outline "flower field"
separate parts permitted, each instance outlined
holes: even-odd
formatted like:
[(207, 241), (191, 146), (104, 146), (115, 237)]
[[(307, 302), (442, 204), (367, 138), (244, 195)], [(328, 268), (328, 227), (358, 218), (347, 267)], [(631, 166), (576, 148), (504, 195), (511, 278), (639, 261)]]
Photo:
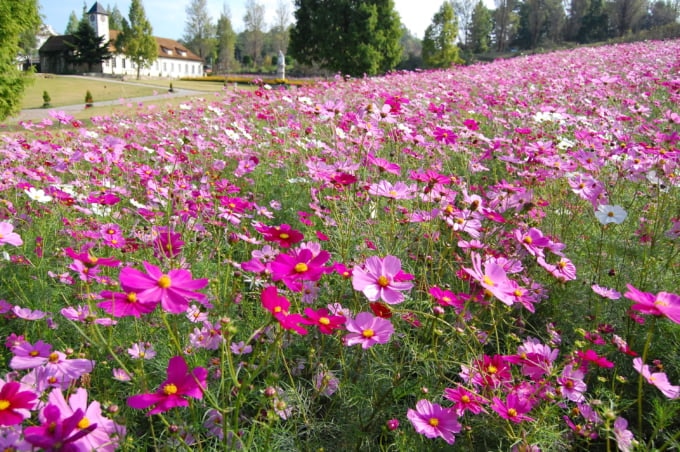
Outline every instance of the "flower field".
[(380, 78), (338, 79), (292, 89), (260, 85), (256, 91), (224, 91), (165, 110), (140, 106), (134, 116), (95, 117), (86, 125), (58, 111), (41, 123), (23, 123), (24, 131), (2, 137), (0, 192), (0, 334), (5, 342), (0, 355), (0, 449), (5, 450), (330, 450), (393, 451), (432, 450), (622, 450), (675, 450), (680, 441), (680, 40), (570, 50), (432, 72), (394, 73)]

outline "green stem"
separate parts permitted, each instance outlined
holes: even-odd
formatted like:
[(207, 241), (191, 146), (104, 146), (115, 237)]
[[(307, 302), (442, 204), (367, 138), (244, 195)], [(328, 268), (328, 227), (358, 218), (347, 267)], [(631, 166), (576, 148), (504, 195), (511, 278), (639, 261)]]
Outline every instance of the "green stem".
[[(638, 434), (642, 435), (643, 406), (643, 399), (642, 395), (643, 391), (643, 382), (644, 378), (641, 371), (638, 380), (638, 393), (637, 397), (638, 413)], [(656, 322), (656, 317), (652, 317), (649, 327), (641, 358), (643, 367), (646, 360)]]

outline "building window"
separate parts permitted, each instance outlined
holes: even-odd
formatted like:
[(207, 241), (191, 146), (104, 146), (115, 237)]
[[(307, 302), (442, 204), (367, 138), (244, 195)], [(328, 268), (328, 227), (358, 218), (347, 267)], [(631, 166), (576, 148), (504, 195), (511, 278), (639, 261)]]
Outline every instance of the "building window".
[(122, 68), (125, 69), (126, 67), (126, 61), (124, 57), (122, 60)]
[(185, 64), (185, 74), (188, 74), (188, 64)]
[(165, 62), (163, 62), (163, 70), (164, 72), (167, 71), (167, 63)]
[(171, 63), (171, 72), (174, 72), (174, 63)]
[(192, 70), (192, 74), (195, 74), (195, 65), (193, 65), (191, 66)]
[(116, 66), (116, 62), (117, 58), (112, 58), (112, 67), (115, 68)]

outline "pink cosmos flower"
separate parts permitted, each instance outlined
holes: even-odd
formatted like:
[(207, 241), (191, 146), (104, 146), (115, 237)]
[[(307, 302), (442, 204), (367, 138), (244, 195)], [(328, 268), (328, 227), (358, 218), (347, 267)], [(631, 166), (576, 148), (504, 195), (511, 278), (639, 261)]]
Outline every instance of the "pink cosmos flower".
[(454, 388), (446, 388), (444, 391), (444, 397), (454, 403), (453, 409), (454, 408), (458, 416), (462, 416), (467, 410), (474, 414), (479, 414), (485, 411), (483, 406), (488, 404), (487, 400), (478, 394), (471, 391), (461, 386)]
[[(100, 403), (95, 400), (88, 405), (87, 400), (88, 396), (86, 388), (77, 388), (66, 401), (61, 390), (53, 388), (48, 397), (48, 403), (58, 407), (60, 412), (58, 419), (62, 421), (73, 415), (79, 410), (83, 412), (83, 417), (75, 427), (80, 431), (93, 425), (97, 426), (88, 435), (73, 441), (73, 445), (91, 451), (114, 452), (125, 435), (126, 428), (102, 415)], [(41, 415), (41, 421), (46, 419)]]
[(467, 273), (483, 287), (489, 293), (497, 298), (506, 305), (512, 305), (515, 301), (512, 295), (513, 289), (507, 276), (506, 272), (502, 266), (490, 259), (485, 262), (482, 270), (481, 256), (477, 253), (471, 253), (473, 269), (465, 268), (462, 269)]
[(374, 316), (370, 313), (366, 312), (360, 312), (354, 319), (348, 318), (346, 324), (346, 328), (349, 333), (344, 338), (345, 345), (350, 346), (360, 343), (363, 349), (367, 349), (376, 344), (383, 344), (389, 341), (394, 331), (394, 327), (389, 320), (379, 317)]
[(595, 293), (604, 298), (615, 300), (621, 298), (621, 293), (613, 289), (600, 286), (596, 284), (592, 284), (591, 288)]
[(621, 417), (617, 417), (613, 425), (613, 430), (618, 449), (622, 452), (631, 452), (633, 449), (633, 444), (634, 436), (632, 432), (627, 429), (628, 424), (627, 420)]
[(680, 386), (671, 385), (665, 372), (656, 372), (652, 373), (648, 365), (643, 365), (642, 359), (638, 357), (633, 359), (633, 366), (636, 371), (642, 375), (648, 383), (657, 387), (664, 395), (670, 399), (675, 399), (680, 398)]
[(459, 433), (462, 427), (457, 418), (455, 411), (451, 408), (445, 408), (438, 404), (429, 401), (425, 399), (421, 399), (416, 404), (416, 410), (410, 409), (407, 412), (407, 417), (413, 426), (416, 432), (430, 438), (440, 437), (449, 444), (455, 443), (455, 434)]
[(38, 310), (32, 310), (29, 308), (22, 308), (21, 306), (15, 305), (12, 310), (12, 311), (16, 316), (25, 320), (29, 320), (33, 321), (35, 320), (39, 320), (45, 317), (46, 313), (42, 311)]
[(468, 383), (484, 389), (489, 388), (497, 388), (508, 387), (512, 382), (512, 375), (510, 367), (505, 361), (502, 355), (485, 355), (480, 359), (474, 360), (471, 366), (462, 365), (460, 375), (463, 380)]
[(465, 304), (469, 299), (469, 295), (465, 294), (458, 295), (448, 290), (442, 289), (438, 287), (434, 286), (430, 288), (429, 293), (434, 298), (437, 303), (443, 306), (453, 306), (457, 313), (462, 310)]
[(511, 421), (517, 423), (524, 421), (533, 421), (534, 419), (525, 415), (532, 409), (531, 404), (528, 399), (521, 397), (515, 393), (509, 393), (505, 402), (503, 402), (499, 397), (493, 397), (491, 407), (497, 414), (503, 418)]
[(121, 228), (116, 224), (105, 224), (100, 227), (100, 234), (103, 242), (106, 245), (113, 248), (123, 248), (125, 245), (125, 239), (122, 232)]
[(147, 416), (153, 415), (167, 411), (175, 407), (185, 407), (189, 405), (188, 398), (202, 399), (203, 395), (203, 391), (206, 386), (207, 370), (202, 367), (197, 367), (190, 371), (183, 357), (181, 356), (175, 356), (169, 360), (167, 371), (168, 378), (162, 383), (157, 391), (153, 393), (148, 393), (132, 396), (127, 399), (128, 406), (137, 409), (143, 409), (153, 406), (153, 409), (148, 412)]
[(139, 343), (134, 343), (131, 347), (127, 349), (128, 354), (134, 359), (144, 359), (148, 360), (152, 359), (156, 356), (156, 352), (152, 344), (145, 342), (137, 342)]
[(208, 283), (208, 279), (201, 279), (193, 280), (190, 272), (182, 269), (171, 270), (167, 273), (163, 273), (159, 268), (145, 261), (143, 263), (147, 274), (133, 268), (124, 268), (120, 273), (119, 279), (122, 285), (137, 293), (137, 300), (150, 303), (160, 301), (162, 308), (168, 312), (176, 314), (186, 311), (189, 305), (189, 300), (193, 299), (203, 303), (208, 299), (204, 294), (194, 291), (205, 287)]
[(9, 244), (15, 246), (22, 246), (23, 242), (19, 234), (13, 232), (14, 227), (11, 223), (2, 221), (4, 222), (0, 222), (0, 245)]
[(162, 256), (171, 259), (177, 256), (182, 250), (184, 243), (181, 239), (181, 234), (177, 233), (166, 227), (156, 227), (153, 232), (154, 236), (153, 240), (154, 256), (158, 258)]
[(545, 237), (541, 231), (535, 228), (530, 228), (526, 233), (518, 229), (514, 231), (514, 236), (529, 253), (533, 256), (544, 256), (543, 248), (548, 247), (551, 242), (549, 238)]
[(138, 318), (153, 311), (158, 304), (158, 301), (142, 301), (138, 299), (138, 293), (130, 289), (123, 293), (117, 292), (112, 292), (107, 290), (101, 291), (99, 295), (106, 300), (99, 303), (96, 305), (110, 315), (116, 317), (133, 316)]
[(412, 199), (416, 190), (415, 185), (408, 185), (403, 182), (399, 181), (393, 184), (386, 180), (382, 180), (377, 183), (370, 185), (368, 193), (377, 196), (381, 196), (393, 199)]
[(401, 262), (397, 257), (388, 255), (383, 259), (376, 256), (369, 257), (363, 267), (355, 266), (353, 270), (352, 283), (355, 290), (363, 292), (369, 301), (376, 301), (380, 299), (389, 304), (396, 304), (401, 303), (404, 299), (404, 295), (400, 292), (412, 289), (413, 285), (409, 280), (413, 279), (413, 275), (403, 273), (401, 269)]
[(102, 266), (115, 267), (119, 265), (120, 261), (113, 258), (105, 258), (97, 257), (90, 253), (86, 250), (80, 253), (76, 253), (72, 248), (65, 248), (64, 253), (68, 256), (73, 259), (81, 262), (84, 266), (89, 268), (93, 268), (97, 266)]
[(22, 385), (16, 381), (5, 382), (0, 378), (0, 426), (8, 426), (21, 424), (26, 419), (30, 417), (30, 411), (34, 406), (37, 401), (38, 395), (31, 391), (22, 391)]
[(582, 370), (587, 371), (587, 364), (593, 364), (599, 367), (606, 368), (614, 368), (614, 363), (608, 360), (603, 356), (599, 356), (593, 349), (589, 349), (584, 352), (579, 350), (576, 354)]
[(12, 347), (11, 349), (14, 354), (10, 362), (10, 367), (15, 370), (22, 370), (29, 369), (41, 366), (47, 362), (52, 351), (52, 346), (40, 340), (33, 344), (25, 341)]
[(290, 254), (281, 253), (277, 255), (275, 260), (271, 263), (272, 281), (282, 281), (292, 291), (299, 292), (303, 290), (303, 285), (302, 281), (318, 281), (325, 272), (330, 269), (323, 266), (331, 257), (327, 251), (321, 251), (316, 255), (309, 249), (299, 249)]
[(631, 285), (627, 284), (628, 291), (623, 296), (635, 302), (631, 307), (632, 310), (645, 314), (657, 316), (663, 316), (676, 323), (680, 324), (680, 296), (672, 293), (660, 292), (656, 295), (646, 292), (642, 292)]
[(583, 395), (587, 389), (587, 386), (583, 379), (585, 374), (580, 368), (574, 369), (573, 364), (569, 364), (563, 368), (561, 375), (557, 378), (557, 382), (560, 386), (560, 392), (563, 397), (574, 402), (582, 402), (586, 400)]

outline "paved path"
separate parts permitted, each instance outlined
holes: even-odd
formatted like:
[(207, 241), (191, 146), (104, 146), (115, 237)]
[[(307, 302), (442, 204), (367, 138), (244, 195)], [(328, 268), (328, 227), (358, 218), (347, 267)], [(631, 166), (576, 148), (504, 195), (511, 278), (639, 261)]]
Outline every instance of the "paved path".
[[(130, 103), (142, 103), (150, 101), (156, 101), (178, 97), (184, 97), (196, 95), (209, 95), (211, 92), (182, 89), (174, 89), (174, 93), (169, 93), (166, 88), (160, 86), (150, 85), (135, 81), (125, 81), (105, 78), (107, 83), (118, 83), (122, 84), (143, 86), (149, 88), (158, 88), (158, 95), (93, 102), (93, 106), (124, 105)], [(22, 110), (18, 116), (11, 118), (12, 121), (26, 121), (30, 120), (36, 122), (50, 117), (49, 112), (54, 110), (63, 111), (70, 113), (78, 112), (85, 109), (84, 103), (79, 104), (55, 107), (46, 109), (40, 108)], [(85, 77), (91, 80), (93, 77)], [(74, 77), (83, 77), (81, 76), (71, 76)]]

